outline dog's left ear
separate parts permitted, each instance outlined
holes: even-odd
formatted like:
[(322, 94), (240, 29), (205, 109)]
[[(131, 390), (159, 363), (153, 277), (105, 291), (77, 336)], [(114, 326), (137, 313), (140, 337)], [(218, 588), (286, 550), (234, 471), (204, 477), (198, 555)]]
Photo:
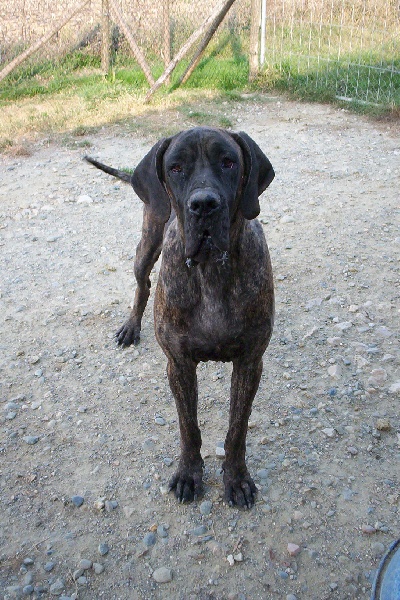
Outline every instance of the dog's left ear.
[(145, 157), (139, 163), (132, 174), (131, 181), (132, 186), (139, 197), (144, 203), (149, 205), (156, 219), (167, 223), (170, 216), (171, 209), (170, 200), (163, 183), (163, 157), (170, 144), (173, 137), (168, 138), (164, 138), (155, 144)]
[(230, 133), (234, 140), (238, 143), (242, 150), (244, 162), (244, 185), (240, 204), (240, 208), (245, 218), (249, 220), (256, 218), (260, 212), (259, 197), (262, 193), (270, 184), (274, 178), (275, 174), (274, 170), (269, 160), (255, 142), (243, 131), (238, 133)]

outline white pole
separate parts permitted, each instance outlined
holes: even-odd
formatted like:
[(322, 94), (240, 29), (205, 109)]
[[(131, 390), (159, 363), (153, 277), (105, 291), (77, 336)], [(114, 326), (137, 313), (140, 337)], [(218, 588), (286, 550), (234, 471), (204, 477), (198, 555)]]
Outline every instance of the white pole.
[(262, 0), (261, 13), (261, 40), (260, 57), (260, 61), (261, 65), (263, 65), (265, 61), (265, 52), (266, 30), (266, 0)]

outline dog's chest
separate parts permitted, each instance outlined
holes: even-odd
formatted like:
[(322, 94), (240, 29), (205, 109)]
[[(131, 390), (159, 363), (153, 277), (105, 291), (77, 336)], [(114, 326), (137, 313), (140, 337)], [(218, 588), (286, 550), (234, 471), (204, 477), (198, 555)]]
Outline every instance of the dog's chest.
[(202, 287), (200, 293), (188, 319), (189, 322), (191, 353), (197, 360), (212, 360), (231, 361), (242, 351), (247, 335), (248, 321), (246, 317), (245, 294), (241, 293), (237, 286), (228, 286), (220, 282), (219, 286), (207, 285)]

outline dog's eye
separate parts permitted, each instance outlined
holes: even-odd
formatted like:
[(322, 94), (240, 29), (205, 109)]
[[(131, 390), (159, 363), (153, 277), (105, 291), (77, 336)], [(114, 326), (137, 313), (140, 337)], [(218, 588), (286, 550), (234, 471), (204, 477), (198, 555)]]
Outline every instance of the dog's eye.
[(231, 169), (234, 167), (235, 163), (230, 159), (226, 157), (222, 160), (222, 165), (221, 165), (223, 169)]
[(174, 164), (170, 169), (171, 172), (174, 173), (178, 173), (182, 172), (182, 168), (181, 165), (177, 164)]

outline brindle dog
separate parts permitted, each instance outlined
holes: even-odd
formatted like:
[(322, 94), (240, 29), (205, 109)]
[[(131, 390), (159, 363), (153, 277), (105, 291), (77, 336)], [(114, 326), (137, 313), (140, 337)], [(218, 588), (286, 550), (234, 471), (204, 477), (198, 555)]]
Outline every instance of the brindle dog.
[(268, 159), (253, 140), (246, 134), (204, 127), (198, 127), (159, 141), (141, 161), (132, 176), (86, 157), (93, 165), (131, 184), (145, 204), (142, 237), (136, 252), (135, 273), (137, 284), (134, 306), (129, 319), (117, 333), (118, 343), (124, 346), (139, 342), (142, 316), (150, 293), (150, 272), (162, 250), (163, 255), (154, 302), (155, 330), (157, 339), (168, 360), (167, 370), (170, 386), (176, 402), (181, 436), (181, 454), (178, 468), (169, 484), (179, 501), (190, 501), (202, 492), (203, 461), (201, 455), (201, 436), (197, 418), (198, 395), (196, 369), (200, 361), (232, 361), (233, 367), (231, 386), (229, 427), (225, 442), (224, 474), (225, 498), (229, 504), (250, 508), (254, 503), (257, 489), (249, 474), (245, 460), (245, 444), (249, 417), (262, 372), (262, 357), (271, 337), (274, 315), (274, 294), (272, 269), (267, 245), (261, 225), (256, 219), (260, 210), (258, 198), (274, 179), (274, 171)]

